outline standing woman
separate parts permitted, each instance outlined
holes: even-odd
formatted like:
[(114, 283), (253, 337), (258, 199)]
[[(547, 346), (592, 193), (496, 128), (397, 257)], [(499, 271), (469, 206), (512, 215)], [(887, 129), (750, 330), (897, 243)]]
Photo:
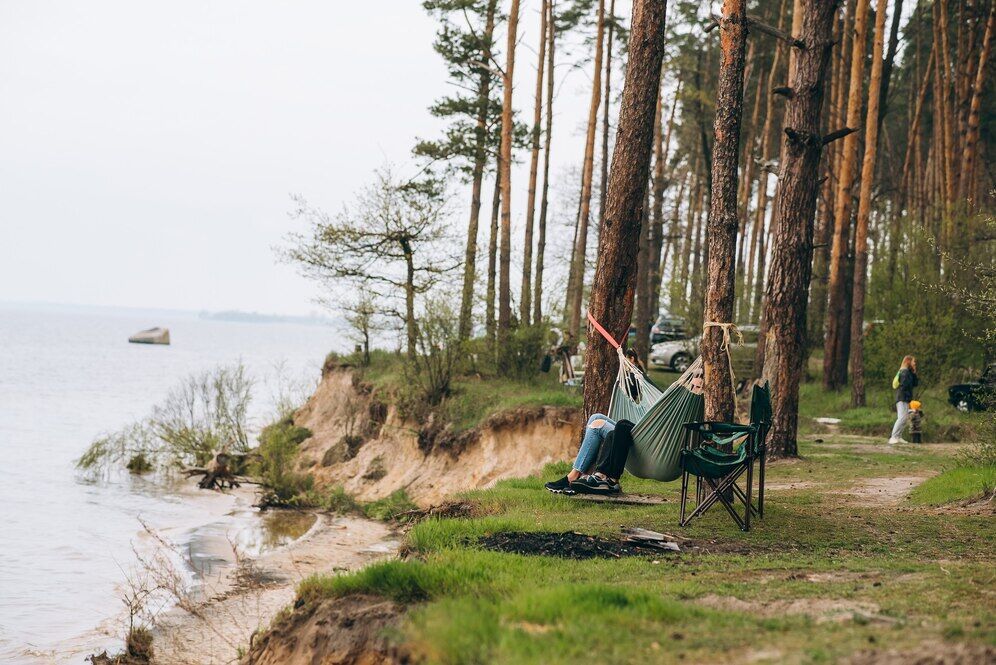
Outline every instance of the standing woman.
[(910, 404), (913, 398), (913, 390), (918, 384), (917, 367), (916, 360), (912, 355), (907, 355), (903, 359), (899, 370), (893, 382), (895, 390), (897, 417), (888, 444), (907, 443), (901, 436), (905, 428), (908, 419)]

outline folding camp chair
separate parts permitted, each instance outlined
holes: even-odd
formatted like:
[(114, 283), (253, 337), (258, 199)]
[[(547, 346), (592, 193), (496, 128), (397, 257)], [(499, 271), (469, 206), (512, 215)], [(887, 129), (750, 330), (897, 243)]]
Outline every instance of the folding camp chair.
[[(693, 519), (701, 515), (719, 501), (743, 531), (749, 531), (752, 513), (763, 519), (764, 480), (766, 448), (766, 437), (771, 424), (770, 386), (766, 383), (763, 387), (755, 385), (752, 392), (750, 423), (746, 425), (718, 422), (691, 422), (684, 425), (685, 429), (699, 436), (687, 438), (681, 452), (680, 462), (682, 470), (680, 525), (685, 526)], [(693, 511), (685, 517), (690, 475), (696, 478), (696, 505)], [(755, 461), (759, 463), (758, 504), (753, 503), (752, 488)], [(740, 441), (734, 452), (722, 452), (719, 447), (732, 445)], [(739, 514), (735, 505), (738, 500), (743, 504), (743, 517)], [(737, 481), (745, 475), (746, 489), (741, 488)], [(702, 441), (698, 447), (692, 447), (691, 442), (697, 438)]]

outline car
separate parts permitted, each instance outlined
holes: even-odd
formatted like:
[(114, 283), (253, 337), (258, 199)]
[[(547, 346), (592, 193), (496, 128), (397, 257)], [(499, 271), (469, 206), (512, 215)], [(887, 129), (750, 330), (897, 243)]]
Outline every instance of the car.
[(985, 410), (992, 406), (994, 397), (996, 397), (996, 363), (992, 363), (985, 369), (978, 381), (953, 385), (948, 388), (948, 402), (957, 409), (964, 412)]
[[(700, 335), (693, 338), (661, 342), (652, 346), (649, 356), (649, 360), (651, 365), (681, 373), (685, 371), (699, 354), (701, 339)], [(734, 368), (734, 372), (738, 378), (743, 380), (754, 377), (754, 357), (758, 341), (759, 330), (756, 325), (737, 326), (743, 336), (744, 346), (731, 345), (731, 352)]]
[(655, 344), (667, 341), (688, 339), (688, 335), (686, 331), (686, 323), (683, 318), (666, 314), (661, 314), (651, 328), (651, 344)]

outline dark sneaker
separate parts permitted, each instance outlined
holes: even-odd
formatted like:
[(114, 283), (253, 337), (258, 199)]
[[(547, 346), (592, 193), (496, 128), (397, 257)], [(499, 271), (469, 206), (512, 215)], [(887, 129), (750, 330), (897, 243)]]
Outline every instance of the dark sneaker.
[(549, 491), (553, 493), (574, 494), (575, 490), (572, 488), (571, 484), (566, 475), (560, 479), (545, 484), (544, 487)]
[(621, 488), (619, 484), (594, 475), (589, 475), (571, 483), (571, 487), (575, 492), (589, 494), (601, 494), (605, 495), (612, 494), (616, 494), (621, 492)]

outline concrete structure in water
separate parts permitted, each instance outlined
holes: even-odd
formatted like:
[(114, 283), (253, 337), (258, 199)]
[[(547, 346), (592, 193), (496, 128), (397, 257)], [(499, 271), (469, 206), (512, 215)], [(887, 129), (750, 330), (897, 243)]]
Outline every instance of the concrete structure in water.
[(131, 343), (170, 345), (170, 334), (167, 328), (154, 327), (149, 329), (140, 331), (129, 337), (128, 340)]

